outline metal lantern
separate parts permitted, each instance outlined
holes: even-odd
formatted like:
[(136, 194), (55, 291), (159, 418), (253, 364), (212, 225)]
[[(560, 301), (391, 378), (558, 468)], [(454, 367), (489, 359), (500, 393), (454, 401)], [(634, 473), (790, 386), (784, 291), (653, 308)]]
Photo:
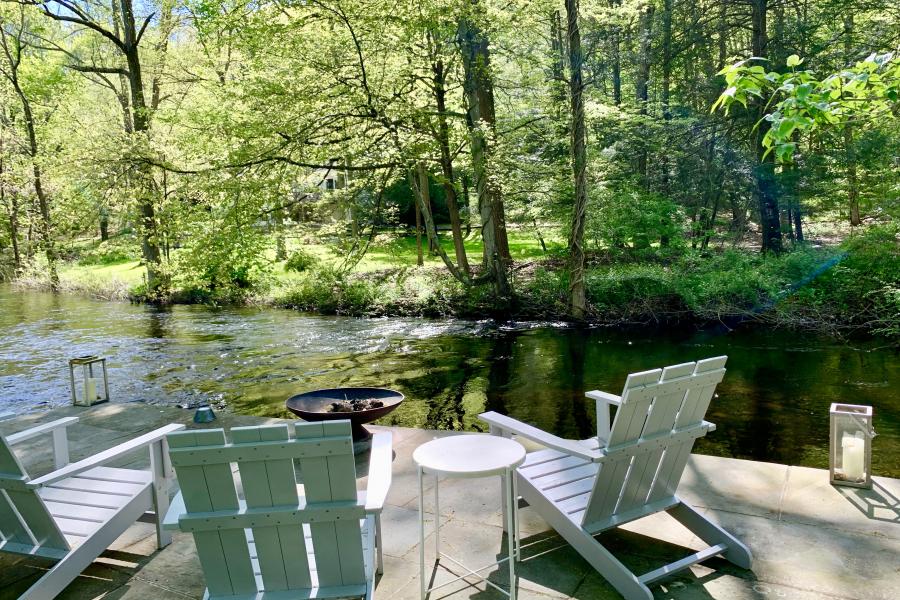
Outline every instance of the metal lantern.
[[(71, 395), (73, 404), (80, 406), (92, 406), (109, 400), (109, 390), (106, 363), (106, 358), (90, 355), (73, 358), (69, 360)], [(76, 386), (76, 367), (80, 367), (80, 383)], [(95, 367), (99, 364), (99, 372), (102, 373), (102, 382), (95, 374)]]
[(873, 428), (873, 409), (869, 406), (833, 403), (830, 408), (830, 484), (866, 488), (871, 488), (871, 452), (872, 440), (876, 434)]

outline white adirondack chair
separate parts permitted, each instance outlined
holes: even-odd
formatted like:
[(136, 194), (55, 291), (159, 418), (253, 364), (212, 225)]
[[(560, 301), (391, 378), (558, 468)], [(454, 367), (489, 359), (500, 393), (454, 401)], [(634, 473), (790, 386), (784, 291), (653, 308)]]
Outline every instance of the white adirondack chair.
[[(288, 425), (233, 428), (229, 444), (222, 429), (176, 433), (169, 436), (170, 456), (181, 487), (166, 518), (166, 527), (192, 533), (207, 584), (205, 599), (251, 600), (273, 600), (359, 597), (374, 598), (374, 571), (381, 572), (381, 543), (380, 514), (391, 482), (391, 433), (376, 433), (373, 439), (366, 492), (358, 492), (350, 424), (349, 420), (295, 424), (295, 437), (290, 439)], [(231, 463), (236, 463), (244, 498), (239, 496)], [(295, 459), (302, 479), (302, 491), (295, 477)]]
[[(597, 402), (598, 437), (582, 441), (562, 439), (492, 411), (479, 416), (489, 423), (493, 434), (507, 437), (514, 434), (534, 441), (549, 448), (531, 453), (517, 472), (520, 495), (534, 509), (628, 600), (648, 600), (653, 597), (648, 585), (718, 554), (743, 568), (751, 568), (752, 556), (745, 545), (684, 502), (675, 494), (695, 440), (716, 427), (703, 419), (716, 387), (724, 376), (727, 357), (723, 356), (629, 375), (621, 397), (594, 390), (586, 395)], [(593, 536), (601, 532), (661, 511), (666, 511), (710, 546), (661, 568), (636, 576)], [(618, 407), (611, 429), (609, 417), (611, 405)]]
[[(171, 474), (166, 457), (166, 435), (185, 426), (169, 425), (70, 465), (66, 428), (79, 420), (74, 417), (67, 417), (0, 438), (0, 551), (56, 559), (57, 563), (21, 596), (19, 600), (49, 600), (54, 598), (130, 526), (146, 513), (153, 512), (157, 522), (158, 542), (160, 549), (170, 542), (170, 534), (161, 529), (161, 517), (168, 507), (168, 492)], [(46, 434), (52, 435), (55, 471), (31, 480), (11, 448), (16, 444)], [(150, 470), (115, 468), (102, 466), (140, 449), (150, 450)]]

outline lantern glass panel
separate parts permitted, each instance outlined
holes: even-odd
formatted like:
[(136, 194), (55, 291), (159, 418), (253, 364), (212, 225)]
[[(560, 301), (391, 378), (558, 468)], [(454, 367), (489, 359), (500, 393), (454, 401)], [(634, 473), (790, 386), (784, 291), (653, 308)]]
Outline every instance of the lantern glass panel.
[(834, 482), (861, 485), (867, 484), (870, 478), (870, 448), (872, 433), (871, 407), (863, 406), (837, 404), (832, 407), (831, 415), (832, 423), (831, 430), (832, 434), (831, 445), (833, 473), (832, 477)]

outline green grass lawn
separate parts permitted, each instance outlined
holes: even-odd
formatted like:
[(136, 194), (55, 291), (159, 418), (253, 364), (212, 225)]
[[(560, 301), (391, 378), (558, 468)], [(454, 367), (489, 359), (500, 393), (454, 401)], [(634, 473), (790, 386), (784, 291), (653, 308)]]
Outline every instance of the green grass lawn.
[[(67, 263), (59, 269), (62, 280), (74, 288), (87, 289), (106, 287), (119, 288), (131, 288), (141, 283), (146, 272), (138, 260), (127, 260), (109, 264), (93, 265), (81, 265), (76, 262)], [(416, 239), (414, 235), (396, 236), (388, 242), (373, 243), (364, 257), (356, 266), (354, 270), (361, 273), (390, 269), (415, 267), (417, 262)], [(535, 234), (530, 230), (509, 230), (508, 235), (511, 255), (516, 260), (538, 259), (547, 256)], [(288, 238), (288, 254), (300, 248), (314, 255), (323, 265), (339, 266), (345, 258), (333, 248), (325, 244), (310, 244), (301, 239)], [(274, 239), (266, 255), (272, 262), (272, 273), (277, 280), (285, 283), (304, 277), (302, 273), (284, 271), (285, 261), (274, 261)], [(483, 245), (480, 236), (474, 231), (465, 241), (466, 249), (470, 264), (478, 264), (481, 260)], [(428, 253), (426, 240), (423, 235), (424, 266), (442, 267), (443, 262), (439, 256)], [(440, 237), (442, 246), (449, 256), (455, 260), (455, 254), (449, 233), (441, 233)], [(560, 237), (544, 236), (549, 252), (564, 247), (565, 243)]]

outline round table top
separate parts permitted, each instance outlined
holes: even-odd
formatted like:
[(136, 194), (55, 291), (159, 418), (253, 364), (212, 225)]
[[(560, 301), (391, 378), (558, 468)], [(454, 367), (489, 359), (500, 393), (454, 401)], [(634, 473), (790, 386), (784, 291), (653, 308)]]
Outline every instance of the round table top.
[(450, 436), (433, 440), (419, 446), (413, 453), (413, 460), (428, 473), (446, 475), (454, 477), (484, 477), (503, 474), (508, 468), (516, 468), (524, 462), (526, 454), (524, 447), (517, 442), (507, 438), (491, 435), (466, 434)]

